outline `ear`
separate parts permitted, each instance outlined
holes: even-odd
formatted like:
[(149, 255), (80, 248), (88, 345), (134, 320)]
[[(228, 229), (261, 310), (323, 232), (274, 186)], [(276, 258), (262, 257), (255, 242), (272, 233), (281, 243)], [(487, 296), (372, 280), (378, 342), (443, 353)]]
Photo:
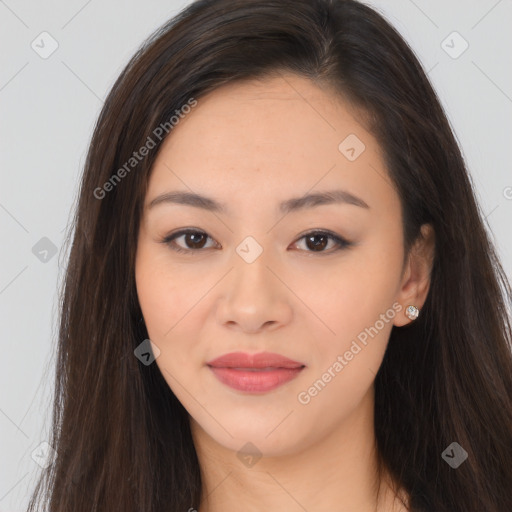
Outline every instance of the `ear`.
[(407, 306), (412, 305), (417, 307), (420, 311), (424, 304), (429, 291), (431, 274), (435, 252), (435, 233), (431, 224), (422, 224), (418, 237), (411, 248), (402, 277), (399, 294), (395, 300), (402, 306), (402, 310), (395, 317), (394, 326), (403, 326), (413, 321), (404, 314)]

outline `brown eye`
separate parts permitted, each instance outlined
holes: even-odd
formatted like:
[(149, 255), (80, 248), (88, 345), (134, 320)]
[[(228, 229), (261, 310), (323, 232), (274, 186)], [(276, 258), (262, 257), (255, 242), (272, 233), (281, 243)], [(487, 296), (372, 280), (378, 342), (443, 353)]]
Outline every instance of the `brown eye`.
[[(164, 238), (162, 242), (169, 246), (173, 250), (177, 252), (190, 254), (214, 247), (214, 246), (206, 247), (207, 239), (213, 240), (204, 231), (188, 229), (179, 231)], [(305, 252), (316, 253), (331, 253), (349, 247), (351, 243), (331, 232), (319, 231), (314, 231), (302, 236), (294, 245), (298, 245), (298, 241), (305, 240)], [(334, 243), (328, 248), (334, 250), (326, 250), (330, 241)], [(182, 239), (180, 245), (175, 241)]]
[[(165, 238), (162, 242), (170, 246), (174, 251), (187, 253), (190, 252), (199, 251), (205, 248), (206, 241), (210, 238), (206, 233), (196, 230), (182, 230)], [(180, 246), (174, 241), (180, 238), (184, 239), (183, 240)]]
[(205, 244), (207, 237), (202, 233), (187, 233), (183, 235), (186, 246), (189, 248), (196, 249), (202, 249)]
[(308, 248), (314, 250), (312, 251), (323, 250), (328, 245), (329, 237), (323, 235), (319, 235), (309, 235), (305, 237), (306, 245)]
[[(314, 252), (318, 253), (333, 252), (340, 249), (346, 248), (351, 245), (351, 243), (338, 236), (333, 233), (321, 231), (309, 232), (298, 240), (305, 240), (305, 245), (307, 249), (307, 252)], [(334, 251), (328, 251), (324, 250), (328, 245), (330, 240), (334, 241)]]

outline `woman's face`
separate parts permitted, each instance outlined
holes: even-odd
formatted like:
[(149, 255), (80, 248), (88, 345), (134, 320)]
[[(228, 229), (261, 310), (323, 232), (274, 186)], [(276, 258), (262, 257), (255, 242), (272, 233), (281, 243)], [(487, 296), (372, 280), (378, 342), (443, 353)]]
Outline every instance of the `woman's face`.
[[(383, 358), (391, 328), (406, 323), (404, 294), (402, 219), (399, 198), (390, 181), (376, 140), (358, 123), (347, 104), (303, 78), (288, 74), (279, 78), (227, 85), (199, 100), (197, 106), (176, 125), (163, 144), (151, 174), (139, 236), (136, 264), (137, 291), (149, 336), (160, 352), (156, 362), (165, 380), (191, 416), (197, 427), (227, 449), (238, 450), (249, 441), (263, 454), (276, 455), (300, 451), (341, 428), (373, 392), (373, 381)], [(267, 351), (296, 361), (302, 369), (283, 369), (280, 361), (262, 361), (270, 370), (250, 368), (242, 361), (223, 362), (216, 371), (207, 363), (233, 351), (252, 355)], [(201, 200), (171, 200), (170, 193), (196, 194), (210, 199)], [(193, 234), (180, 234), (170, 241), (170, 236), (188, 229)], [(336, 199), (331, 201), (314, 196), (321, 193)], [(326, 232), (349, 243), (338, 242)]]

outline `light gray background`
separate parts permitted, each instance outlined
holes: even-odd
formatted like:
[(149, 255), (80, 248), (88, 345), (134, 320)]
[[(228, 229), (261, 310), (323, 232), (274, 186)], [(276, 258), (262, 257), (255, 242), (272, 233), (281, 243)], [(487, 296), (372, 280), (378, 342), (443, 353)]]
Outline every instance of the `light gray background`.
[[(23, 510), (40, 468), (31, 455), (48, 437), (57, 315), (57, 289), (66, 261), (63, 237), (76, 197), (78, 182), (94, 123), (109, 89), (129, 58), (148, 35), (189, 2), (154, 0), (146, 2), (85, 0), (32, 2), (11, 0), (0, 1), (0, 148), (1, 154), (0, 222), (2, 246), (0, 272), (1, 349), (0, 366), (0, 512)], [(478, 197), (509, 277), (512, 270), (512, 242), (509, 235), (512, 207), (511, 138), (512, 76), (510, 67), (512, 0), (434, 0), (374, 0), (368, 3), (379, 8), (398, 29), (415, 50), (439, 94), (460, 143), (478, 192)], [(30, 46), (46, 30), (58, 43), (58, 50), (44, 60)], [(59, 252), (44, 262), (31, 250), (42, 237), (50, 239)], [(456, 30), (469, 44), (469, 48), (455, 60), (440, 45), (452, 45), (451, 53), (461, 50), (461, 41), (448, 36)]]

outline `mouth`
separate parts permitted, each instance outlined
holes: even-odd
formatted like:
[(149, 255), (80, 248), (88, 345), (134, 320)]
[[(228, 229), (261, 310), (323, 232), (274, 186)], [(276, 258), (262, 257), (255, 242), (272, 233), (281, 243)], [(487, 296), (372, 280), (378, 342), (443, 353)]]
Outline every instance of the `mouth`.
[(220, 382), (233, 389), (251, 393), (264, 393), (277, 388), (294, 379), (306, 366), (301, 363), (277, 354), (265, 353), (252, 355), (239, 352), (227, 354), (207, 363), (207, 365)]
[(267, 392), (277, 388), (292, 380), (303, 370), (304, 366), (297, 368), (229, 368), (215, 367), (209, 366), (216, 377), (224, 384), (239, 391), (252, 392)]
[[(280, 370), (285, 369), (299, 369), (302, 367), (294, 368), (269, 367), (263, 368), (257, 368), (243, 367), (237, 368), (225, 367), (225, 369), (238, 370), (238, 371), (259, 372), (263, 372)], [(214, 368), (224, 368), (222, 367), (211, 367)]]

